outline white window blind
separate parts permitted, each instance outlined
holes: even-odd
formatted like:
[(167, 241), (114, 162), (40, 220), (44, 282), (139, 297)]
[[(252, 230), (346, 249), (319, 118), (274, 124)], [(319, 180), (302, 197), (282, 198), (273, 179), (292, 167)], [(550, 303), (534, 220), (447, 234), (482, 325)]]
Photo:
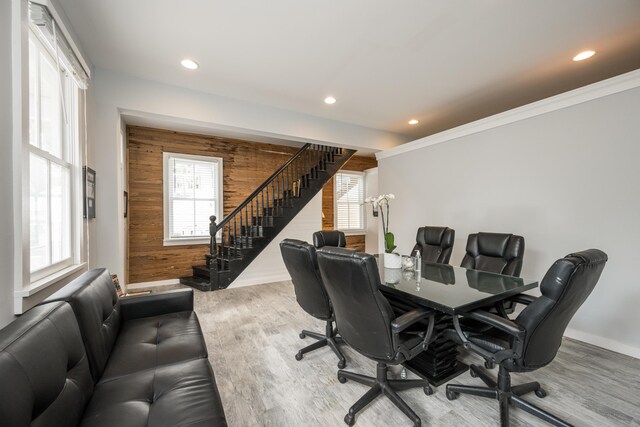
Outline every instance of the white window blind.
[(189, 242), (188, 240), (209, 238), (209, 218), (212, 214), (221, 219), (221, 204), (222, 192), (221, 188), (222, 164), (222, 159), (218, 158), (168, 153), (164, 153), (165, 199), (165, 243), (175, 242), (196, 243), (205, 243), (203, 242)]
[(364, 230), (365, 226), (364, 221), (364, 209), (362, 204), (364, 200), (364, 175), (356, 173), (339, 173), (335, 175), (335, 227), (340, 230), (349, 230), (353, 231), (360, 230)]

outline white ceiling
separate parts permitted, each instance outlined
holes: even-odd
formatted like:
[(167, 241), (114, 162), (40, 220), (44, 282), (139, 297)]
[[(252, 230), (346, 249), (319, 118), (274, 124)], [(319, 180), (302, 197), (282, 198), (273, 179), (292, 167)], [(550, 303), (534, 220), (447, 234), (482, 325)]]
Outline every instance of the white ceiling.
[[(59, 0), (95, 67), (116, 70), (147, 79), (411, 136), (417, 138), (638, 68), (640, 64), (640, 0), (416, 0), (392, 1), (370, 0), (268, 0)], [(578, 63), (571, 61), (575, 54), (587, 48), (598, 51), (592, 59)], [(201, 64), (198, 71), (183, 70), (179, 61), (188, 56)], [(336, 96), (338, 103), (329, 107), (322, 102), (326, 95)], [(421, 121), (416, 127), (406, 124), (413, 117)]]

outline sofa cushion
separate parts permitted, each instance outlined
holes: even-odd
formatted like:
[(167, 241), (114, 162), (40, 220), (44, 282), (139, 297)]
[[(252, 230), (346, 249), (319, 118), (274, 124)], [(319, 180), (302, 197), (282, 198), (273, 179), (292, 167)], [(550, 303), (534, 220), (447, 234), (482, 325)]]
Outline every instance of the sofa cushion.
[(165, 426), (227, 426), (224, 413), (212, 370), (206, 358), (156, 368), (102, 382), (96, 386), (93, 397), (85, 411), (82, 425), (92, 427), (125, 425), (130, 427)]
[(67, 303), (55, 303), (33, 308), (0, 331), (0, 424), (7, 427), (18, 426), (74, 426), (79, 423), (85, 406), (92, 394), (93, 384), (85, 351), (73, 311)]
[(197, 316), (193, 311), (187, 311), (136, 319), (123, 322), (120, 332), (102, 377), (101, 382), (120, 376), (169, 364), (207, 357), (206, 346)]
[(44, 303), (55, 301), (65, 301), (70, 304), (75, 314), (86, 349), (92, 375), (95, 381), (101, 377), (110, 354), (119, 332), (121, 323), (120, 304), (112, 281), (108, 271), (104, 268), (92, 270), (82, 275), (46, 299)]

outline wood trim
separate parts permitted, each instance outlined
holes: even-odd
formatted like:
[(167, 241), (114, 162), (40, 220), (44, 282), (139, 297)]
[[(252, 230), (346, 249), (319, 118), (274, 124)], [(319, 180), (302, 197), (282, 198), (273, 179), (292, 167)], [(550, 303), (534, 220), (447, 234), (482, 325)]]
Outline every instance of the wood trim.
[[(323, 230), (334, 230), (334, 178), (331, 178), (324, 186), (322, 192), (322, 209), (323, 215), (322, 222)], [(362, 156), (353, 156), (340, 170), (364, 172), (365, 170), (377, 167), (377, 161), (374, 157)], [(347, 247), (355, 249), (361, 252), (365, 252), (365, 235), (352, 235), (347, 237)]]
[(129, 265), (127, 275), (129, 283), (148, 282), (173, 279), (192, 275), (191, 266), (204, 264), (204, 256), (208, 251), (208, 244), (173, 246), (163, 246), (164, 229), (163, 214), (163, 152), (169, 152), (219, 157), (223, 159), (223, 210), (226, 216), (278, 168), (288, 160), (299, 147), (262, 143), (243, 140), (134, 126), (128, 126), (126, 131), (127, 143), (129, 207), (128, 229)]

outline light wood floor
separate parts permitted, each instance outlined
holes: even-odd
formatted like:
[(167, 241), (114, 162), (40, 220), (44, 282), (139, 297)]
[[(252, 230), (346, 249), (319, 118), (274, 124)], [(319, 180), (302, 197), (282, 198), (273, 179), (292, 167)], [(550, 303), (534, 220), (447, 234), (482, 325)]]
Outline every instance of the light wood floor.
[[(351, 405), (366, 392), (366, 387), (353, 382), (341, 384), (336, 379), (337, 359), (328, 347), (307, 354), (302, 361), (296, 361), (293, 356), (301, 348), (313, 342), (311, 338), (302, 340), (297, 336), (302, 328), (324, 332), (324, 323), (311, 317), (299, 308), (290, 281), (271, 284), (205, 293), (196, 291), (196, 310), (201, 322), (227, 417), (230, 426), (345, 426), (343, 418)], [(557, 357), (550, 365), (530, 374), (513, 374), (513, 384), (536, 380), (540, 382), (549, 394), (545, 399), (539, 399), (533, 394), (527, 396), (528, 400), (578, 426), (640, 426), (640, 360), (566, 338)], [(432, 396), (427, 396), (419, 389), (405, 391), (400, 394), (421, 418), (424, 426), (484, 426), (499, 425), (497, 401), (462, 395), (453, 403), (446, 399), (444, 386), (439, 386)], [(378, 398), (357, 417), (355, 426), (411, 426), (411, 422), (387, 398)], [(361, 356), (347, 347), (343, 349), (347, 359), (347, 369), (368, 375), (375, 375), (375, 363)], [(511, 414), (512, 426), (546, 425), (537, 419), (513, 407)], [(455, 383), (482, 385), (479, 379), (473, 379), (466, 373), (451, 381)], [(482, 362), (468, 354), (465, 361)]]

